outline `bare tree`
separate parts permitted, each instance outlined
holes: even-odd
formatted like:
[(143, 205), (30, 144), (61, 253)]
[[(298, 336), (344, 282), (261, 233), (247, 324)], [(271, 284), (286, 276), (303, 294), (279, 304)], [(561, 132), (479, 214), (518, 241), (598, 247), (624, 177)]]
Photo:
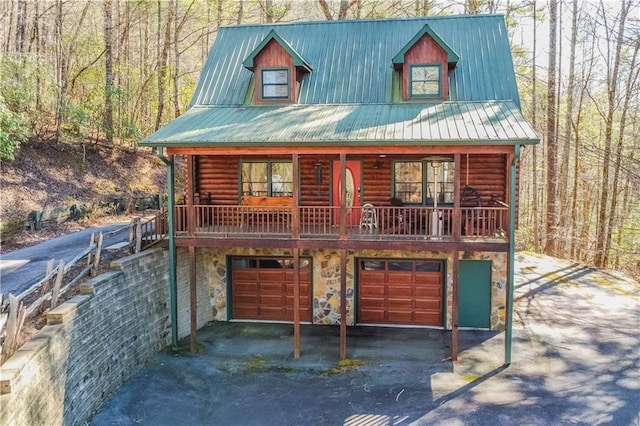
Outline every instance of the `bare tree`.
[[(572, 0), (572, 16), (571, 33), (567, 95), (566, 108), (564, 124), (564, 134), (561, 154), (560, 169), (560, 176), (564, 178), (559, 181), (559, 191), (558, 196), (560, 205), (565, 206), (568, 204), (569, 170), (569, 162), (573, 129), (572, 128), (573, 103), (575, 87), (575, 61), (577, 38), (578, 0)], [(570, 235), (571, 231), (566, 229), (568, 222), (568, 215), (562, 214), (559, 217), (559, 226), (566, 234)], [(558, 253), (564, 253), (564, 249), (568, 247), (568, 241), (562, 240), (558, 249)]]
[(557, 180), (556, 165), (557, 148), (556, 133), (556, 47), (557, 15), (557, 0), (550, 0), (549, 7), (549, 52), (548, 69), (547, 92), (547, 125), (546, 138), (547, 150), (546, 154), (547, 162), (546, 168), (547, 172), (546, 177), (546, 207), (545, 222), (546, 226), (545, 243), (545, 253), (549, 255), (555, 255), (555, 240), (557, 231), (556, 198), (556, 184)]
[(113, 97), (114, 85), (112, 37), (113, 28), (112, 5), (111, 0), (105, 0), (103, 4), (104, 16), (105, 62), (105, 111), (104, 120), (106, 139), (108, 145), (113, 145), (114, 127), (113, 113), (114, 113)]
[(594, 262), (597, 267), (607, 267), (608, 253), (606, 249), (610, 243), (611, 231), (608, 227), (607, 216), (609, 212), (607, 208), (609, 199), (609, 178), (611, 155), (611, 147), (613, 138), (614, 116), (617, 105), (618, 82), (622, 48), (624, 41), (625, 28), (627, 17), (631, 7), (631, 2), (622, 1), (618, 23), (617, 36), (614, 32), (614, 28), (607, 25), (608, 20), (605, 6), (601, 0), (599, 9), (609, 43), (615, 42), (615, 51), (613, 55), (608, 57), (605, 64), (607, 71), (607, 103), (606, 112), (602, 112), (605, 124), (601, 187), (598, 214), (596, 242), (596, 250)]

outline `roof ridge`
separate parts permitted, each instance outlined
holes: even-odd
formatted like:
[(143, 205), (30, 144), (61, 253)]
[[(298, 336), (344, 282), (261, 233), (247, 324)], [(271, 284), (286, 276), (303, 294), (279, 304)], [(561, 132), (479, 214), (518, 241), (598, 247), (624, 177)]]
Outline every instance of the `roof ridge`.
[(456, 15), (434, 15), (414, 17), (390, 18), (351, 19), (345, 20), (322, 20), (300, 21), (296, 21), (272, 23), (255, 23), (235, 25), (221, 25), (220, 29), (226, 28), (275, 27), (281, 27), (290, 26), (327, 24), (328, 25), (350, 24), (359, 23), (370, 23), (390, 21), (397, 21), (395, 22), (408, 21), (435, 20), (462, 19), (497, 18), (501, 17), (504, 18), (505, 14), (458, 14)]

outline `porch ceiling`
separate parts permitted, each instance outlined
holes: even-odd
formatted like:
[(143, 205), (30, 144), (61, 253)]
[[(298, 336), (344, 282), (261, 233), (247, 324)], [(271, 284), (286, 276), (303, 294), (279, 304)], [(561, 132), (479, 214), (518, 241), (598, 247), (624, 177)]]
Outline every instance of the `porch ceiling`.
[(515, 103), (511, 101), (489, 101), (485, 102), (461, 102), (388, 104), (306, 105), (250, 106), (222, 106), (193, 107), (176, 119), (140, 142), (140, 146), (195, 147), (270, 145), (275, 146), (298, 145), (310, 146), (331, 144), (353, 146), (374, 144), (381, 145), (518, 145), (539, 143), (539, 138), (524, 118)]

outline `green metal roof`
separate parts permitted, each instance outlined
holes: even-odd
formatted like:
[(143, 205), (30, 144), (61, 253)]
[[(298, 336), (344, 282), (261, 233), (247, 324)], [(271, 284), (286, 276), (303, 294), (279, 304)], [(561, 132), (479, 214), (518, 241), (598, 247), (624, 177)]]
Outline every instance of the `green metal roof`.
[[(202, 72), (189, 109), (181, 116), (140, 142), (144, 146), (228, 146), (304, 144), (313, 145), (339, 144), (356, 146), (362, 144), (503, 144), (507, 145), (537, 143), (539, 139), (520, 113), (519, 99), (504, 18), (496, 15), (465, 15), (448, 17), (426, 17), (405, 19), (309, 22), (279, 24), (230, 26), (220, 29)], [(445, 48), (451, 60), (457, 60), (457, 66), (449, 71), (449, 100), (445, 102), (397, 102), (398, 72), (394, 70), (392, 61), (426, 32)], [(255, 57), (270, 40), (276, 40), (304, 67), (313, 71), (303, 74), (297, 104), (251, 105), (249, 91), (253, 88), (251, 68)]]
[(381, 20), (330, 21), (221, 27), (202, 71), (191, 105), (242, 105), (253, 73), (242, 65), (270, 35), (272, 31), (307, 63), (313, 66), (313, 71), (304, 75), (300, 87), (298, 104), (388, 103), (392, 100), (393, 59), (427, 25), (459, 58), (457, 65), (449, 74), (450, 101), (510, 100), (519, 105), (519, 98), (504, 16), (494, 15), (462, 15), (449, 17), (429, 17)]
[(430, 28), (429, 24), (425, 24), (423, 28), (393, 57), (392, 62), (394, 65), (403, 63), (405, 54), (423, 35), (428, 34), (447, 54), (449, 66), (453, 66), (459, 61), (459, 55), (454, 51), (449, 46), (437, 33)]
[(345, 145), (356, 146), (365, 144), (392, 145), (402, 144), (441, 145), (509, 145), (538, 143), (538, 137), (526, 122), (517, 106), (511, 101), (492, 101), (488, 102), (447, 102), (435, 104), (303, 105), (238, 107), (213, 106), (209, 107), (194, 107), (140, 143), (144, 146), (232, 146), (323, 145)]

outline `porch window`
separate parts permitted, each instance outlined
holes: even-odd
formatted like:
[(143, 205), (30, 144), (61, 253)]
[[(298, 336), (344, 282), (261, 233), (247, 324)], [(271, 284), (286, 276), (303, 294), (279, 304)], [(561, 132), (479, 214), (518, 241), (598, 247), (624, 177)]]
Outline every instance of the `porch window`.
[(410, 98), (441, 98), (441, 64), (418, 64), (416, 65), (411, 65), (410, 72)]
[(286, 67), (282, 69), (262, 69), (262, 99), (289, 99), (289, 71)]
[(394, 161), (394, 196), (407, 204), (432, 206), (437, 205), (453, 205), (455, 169), (454, 163), (451, 159), (435, 158), (427, 158), (422, 160)]
[(293, 170), (291, 162), (281, 161), (243, 161), (241, 164), (241, 195), (264, 196), (293, 196)]

